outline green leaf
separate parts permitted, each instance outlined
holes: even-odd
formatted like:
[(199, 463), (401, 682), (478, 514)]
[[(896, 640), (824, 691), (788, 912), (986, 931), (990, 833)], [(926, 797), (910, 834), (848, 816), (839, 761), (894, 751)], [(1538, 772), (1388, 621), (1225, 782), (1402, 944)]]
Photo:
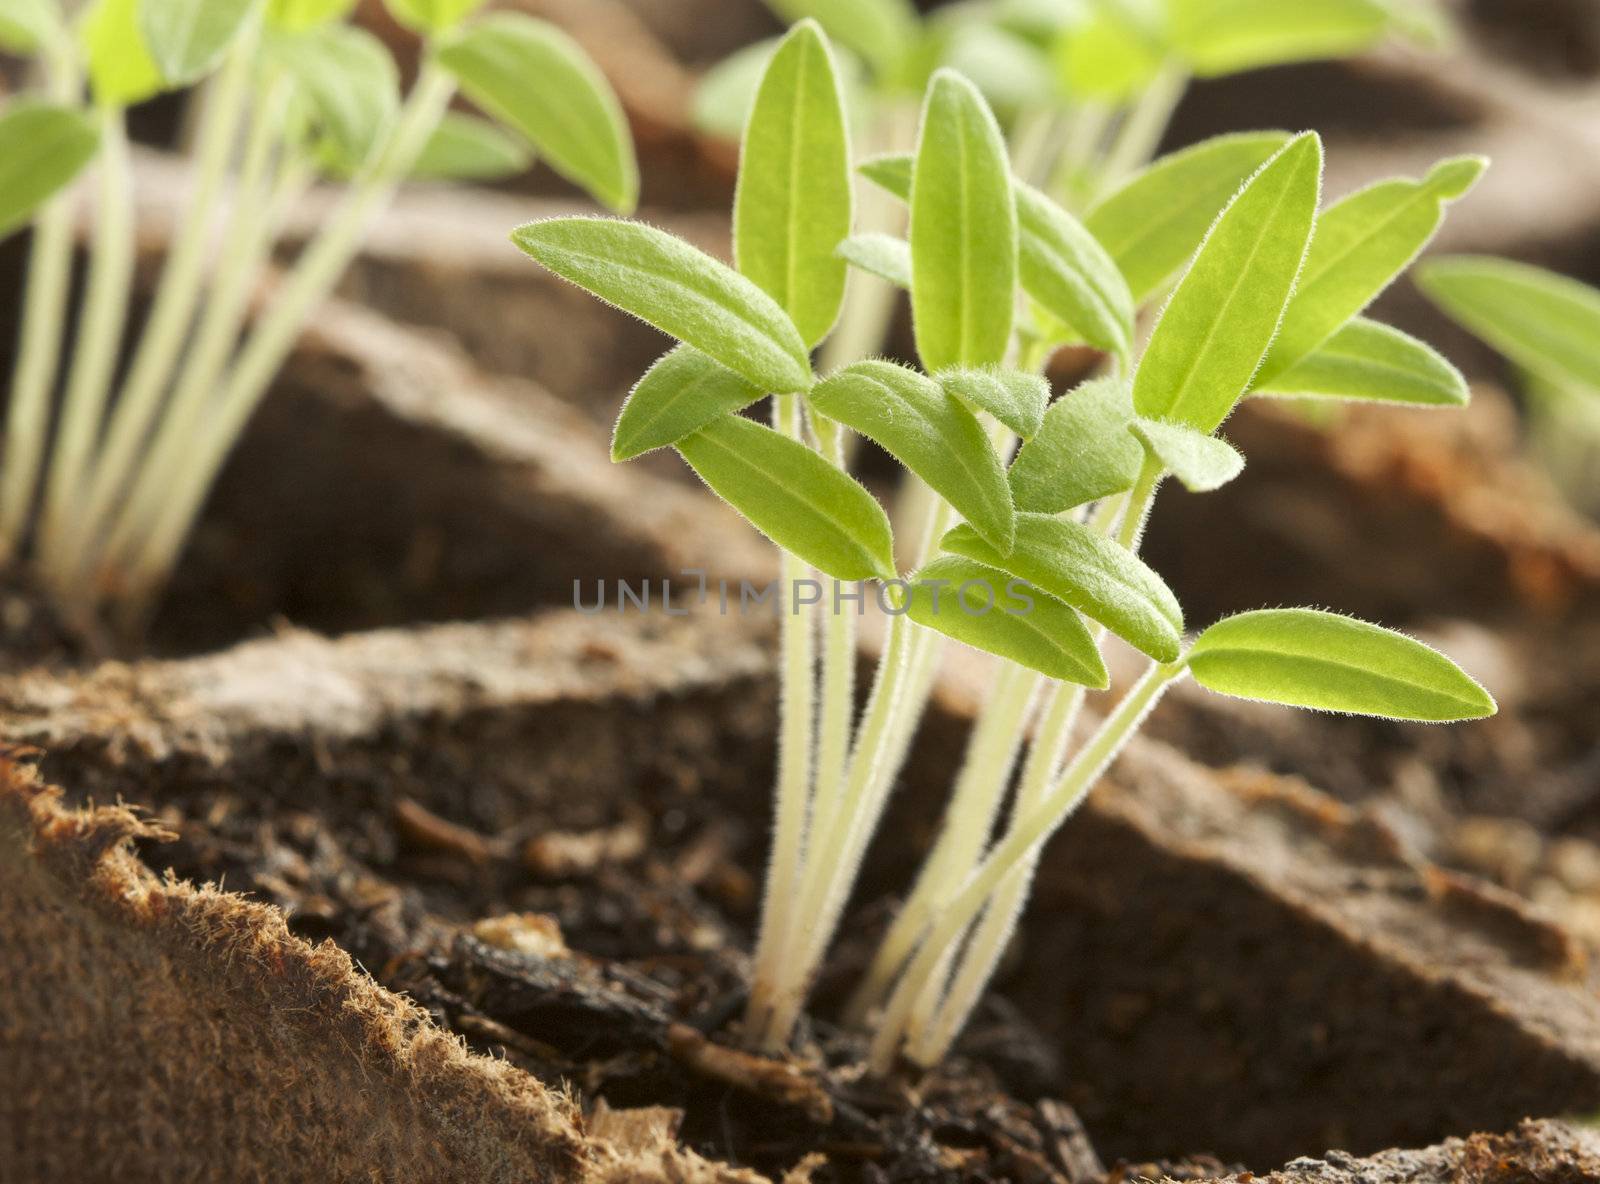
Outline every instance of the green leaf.
[(1482, 718), (1496, 712), (1494, 699), (1446, 657), (1418, 641), (1359, 620), (1307, 609), (1282, 609), (1247, 613), (1220, 621), (1200, 635), (1189, 655), (1188, 666), (1201, 686), (1226, 695), (1321, 710), (1441, 723)]
[(145, 45), (165, 80), (173, 84), (189, 83), (209, 72), (240, 33), (257, 6), (257, 0), (140, 0), (139, 22)]
[(1042, 376), (1017, 370), (995, 367), (980, 369), (955, 369), (943, 371), (934, 376), (946, 391), (975, 411), (987, 412), (1021, 438), (1028, 441), (1039, 433), (1050, 395), (1050, 383)]
[(818, 454), (797, 441), (740, 416), (727, 415), (677, 443), (678, 450), (705, 483), (773, 541), (823, 573), (843, 581), (895, 578), (891, 528), (883, 508), (864, 488)]
[(838, 245), (836, 254), (848, 263), (908, 291), (912, 283), (910, 246), (905, 240), (882, 232), (864, 232), (849, 237)]
[(1574, 383), (1600, 391), (1600, 291), (1573, 279), (1529, 265), (1489, 257), (1461, 256), (1429, 260), (1418, 268), (1417, 281), (1422, 290), (1450, 316), (1526, 370), (1557, 383)]
[(80, 25), (80, 38), (86, 55), (91, 88), (98, 102), (120, 107), (131, 106), (160, 92), (166, 86), (161, 72), (145, 45), (139, 22), (139, 0), (96, 0)]
[(286, 32), (300, 32), (342, 19), (355, 7), (356, 0), (268, 0), (266, 19), (270, 27)]
[(398, 72), (386, 48), (372, 35), (348, 25), (328, 24), (297, 34), (273, 34), (266, 39), (266, 53), (295, 83), (327, 137), (338, 170), (356, 170), (371, 158), (394, 120), (398, 107)]
[(566, 217), (528, 223), (513, 232), (513, 240), (522, 250), (554, 272), (612, 304), (696, 348), (768, 392), (792, 392), (807, 389), (813, 382), (806, 345), (784, 311), (752, 282), (682, 240), (648, 225), (604, 218)]
[(1388, 29), (1391, 14), (1379, 0), (1202, 0), (1170, 0), (1172, 40), (1196, 75), (1212, 77), (1280, 64), (1353, 55), (1375, 45)]
[(99, 144), (95, 121), (83, 111), (43, 102), (19, 99), (0, 109), (0, 237), (6, 236), (26, 221), (40, 204), (67, 186), (93, 157)]
[(858, 167), (858, 173), (905, 203), (910, 201), (914, 168), (914, 157), (909, 154), (887, 154), (864, 161)]
[(1273, 338), (1295, 284), (1313, 230), (1320, 188), (1322, 149), (1314, 132), (1294, 139), (1250, 181), (1218, 219), (1161, 316), (1135, 376), (1134, 405), (1140, 416), (1182, 422), (1208, 433), (1220, 425), (1249, 386)]
[(906, 611), (911, 620), (955, 640), (1009, 660), (1057, 680), (1104, 690), (1109, 684), (1109, 676), (1097, 645), (1077, 612), (1059, 600), (1021, 582), (999, 569), (956, 556), (941, 556), (912, 576)]
[(1071, 94), (1119, 104), (1136, 96), (1155, 78), (1167, 57), (1157, 14), (1153, 5), (1130, 3), (1125, 0), (1089, 0), (1056, 41), (1056, 65), (1062, 82)]
[(1136, 301), (1142, 302), (1161, 287), (1192, 258), (1217, 216), (1249, 178), (1290, 140), (1286, 132), (1251, 132), (1217, 137), (1161, 159), (1098, 204), (1086, 218), (1086, 227), (1118, 264)]
[(1309, 357), (1253, 394), (1387, 402), (1432, 406), (1464, 406), (1471, 396), (1465, 379), (1450, 362), (1430, 346), (1394, 328), (1358, 317)]
[(519, 175), (531, 168), (534, 157), (525, 144), (489, 121), (459, 112), (447, 112), (435, 129), (411, 170), (411, 177), (423, 180), (449, 180), (494, 181)]
[(783, 306), (809, 346), (820, 342), (835, 325), (843, 299), (848, 267), (835, 250), (850, 233), (853, 208), (853, 182), (843, 99), (828, 47), (815, 21), (797, 24), (772, 57), (753, 106), (743, 140), (734, 211), (733, 240), (738, 269)]
[(953, 366), (980, 366), (998, 363), (1006, 353), (1013, 327), (1018, 266), (1018, 225), (1006, 147), (994, 117), (973, 85), (951, 71), (936, 72), (925, 102), (914, 169), (909, 234), (913, 263), (912, 311), (918, 352), (930, 373)]
[(0, 12), (0, 51), (23, 56), (30, 55), (46, 44), (64, 27), (60, 7), (56, 0), (7, 0)]
[(398, 23), (414, 31), (431, 36), (452, 30), (483, 5), (487, 0), (384, 0), (386, 6)]
[(792, 24), (810, 17), (818, 22), (830, 39), (858, 54), (871, 65), (880, 80), (895, 81), (907, 51), (918, 39), (918, 16), (909, 0), (767, 0), (768, 5), (786, 22)]
[(1130, 357), (1135, 301), (1115, 261), (1081, 223), (1039, 190), (1020, 182), (1015, 186), (1020, 234), (1020, 279), (1025, 290), (1046, 310), (1087, 342), (1125, 362)]
[(1018, 576), (1102, 624), (1147, 655), (1167, 663), (1179, 656), (1183, 623), (1181, 607), (1160, 577), (1128, 549), (1080, 524), (1048, 515), (1023, 513), (1017, 516), (1016, 540), (1011, 554), (1002, 556), (968, 525), (956, 526), (943, 540), (943, 549)]
[(913, 370), (884, 361), (865, 361), (845, 368), (811, 389), (809, 403), (817, 412), (872, 439), (923, 480), (998, 549), (1009, 551), (1014, 530), (1014, 511), (1004, 469), (983, 428), (971, 411), (937, 382)]
[(1467, 194), (1488, 163), (1483, 157), (1461, 157), (1441, 162), (1423, 181), (1387, 180), (1368, 187), (1335, 204), (1321, 215), (1297, 287), (1277, 336), (1256, 380), (1258, 385), (1268, 383), (1311, 354), (1348, 321), (1368, 306), (1417, 256), (1442, 224), (1446, 205)]
[(1187, 426), (1140, 418), (1133, 421), (1132, 430), (1153, 456), (1191, 492), (1202, 493), (1213, 491), (1232, 481), (1242, 472), (1245, 464), (1243, 456), (1225, 441)]
[(1133, 417), (1130, 388), (1125, 380), (1103, 378), (1086, 383), (1064, 395), (1046, 410), (1039, 433), (1021, 447), (1010, 467), (1009, 480), (1018, 510), (1054, 515), (1131, 489), (1139, 477), (1144, 453), (1129, 431)]
[(437, 53), (436, 60), (456, 77), (464, 94), (487, 113), (527, 138), (554, 170), (618, 213), (632, 212), (638, 200), (639, 178), (632, 140), (625, 115), (610, 85), (571, 36), (551, 24), (519, 13), (495, 13), (449, 39)]
[(636, 384), (625, 403), (616, 424), (611, 447), (611, 460), (625, 461), (655, 449), (674, 444), (717, 419), (740, 410), (762, 398), (765, 392), (692, 347), (680, 345), (657, 361)]

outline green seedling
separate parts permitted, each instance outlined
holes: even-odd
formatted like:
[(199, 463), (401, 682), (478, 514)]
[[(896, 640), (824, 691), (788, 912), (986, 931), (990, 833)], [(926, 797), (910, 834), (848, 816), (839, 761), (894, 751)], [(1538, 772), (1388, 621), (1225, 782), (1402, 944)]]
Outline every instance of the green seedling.
[[(1159, 162), (1110, 194), (1087, 223), (1015, 174), (996, 118), (975, 86), (946, 69), (928, 80), (913, 154), (869, 160), (860, 171), (907, 207), (908, 237), (851, 235), (850, 155), (840, 71), (819, 24), (802, 20), (766, 59), (743, 138), (732, 268), (647, 226), (594, 218), (526, 224), (513, 238), (537, 262), (681, 340), (634, 387), (616, 427), (616, 458), (673, 446), (710, 487), (780, 547), (785, 577), (875, 582), (888, 619), (886, 641), (862, 715), (855, 715), (853, 622), (849, 610), (782, 614), (781, 711), (773, 849), (744, 1029), (754, 1046), (786, 1046), (926, 704), (944, 637), (1001, 659), (931, 856), (848, 1011), (873, 1031), (873, 1068), (885, 1072), (903, 1052), (924, 1065), (943, 1057), (987, 981), (1024, 900), (1041, 844), (1069, 817), (1169, 686), (1186, 676), (1219, 693), (1323, 710), (1437, 721), (1481, 718), (1495, 711), (1490, 696), (1442, 655), (1405, 636), (1323, 611), (1275, 610), (1232, 617), (1191, 636), (1175, 595), (1136, 553), (1148, 512), (1166, 476), (1204, 492), (1237, 477), (1244, 460), (1214, 433), (1242, 398), (1276, 392), (1444, 404), (1466, 399), (1459, 375), (1419, 343), (1359, 316), (1433, 235), (1445, 200), (1460, 196), (1483, 166), (1477, 159), (1448, 162), (1421, 182), (1389, 181), (1321, 211), (1322, 144), (1314, 134), (1226, 137)], [(808, 355), (839, 316), (846, 260), (909, 288), (920, 369), (879, 358), (813, 371)], [(932, 491), (932, 509), (907, 568), (896, 564), (888, 516), (844, 467), (845, 439), (871, 438)], [(1075, 751), (1071, 740), (1087, 695), (1111, 683), (1101, 648), (1110, 633), (1147, 655), (1149, 666)], [(1041, 368), (1058, 343), (1091, 335), (1105, 343), (1106, 373), (1051, 402)], [(1133, 330), (1138, 305), (1178, 279), (1143, 351)], [(738, 414), (770, 393), (772, 427)], [(1019, 760), (1022, 774), (1008, 813), (1004, 793)], [(1175, 213), (1151, 230), (1150, 210)]]
[[(33, 237), (0, 482), (0, 555), (11, 561), (29, 552), (45, 587), (69, 617), (88, 626), (108, 605), (135, 626), (165, 583), (216, 475), (314, 308), (327, 297), (359, 247), (367, 225), (408, 178), (483, 179), (514, 175), (539, 158), (619, 213), (633, 209), (639, 184), (630, 138), (616, 98), (574, 42), (548, 23), (517, 15), (475, 16), (479, 0), (392, 0), (393, 15), (426, 39), (421, 75), (402, 98), (395, 65), (379, 40), (345, 22), (352, 0), (97, 0), (74, 22), (55, 0), (10, 0), (0, 18), (0, 48), (38, 58), (46, 93), (18, 97), (0, 109), (0, 236), (33, 220)], [(125, 372), (117, 371), (128, 323), (136, 225), (124, 112), (154, 94), (196, 86), (194, 185)], [(343, 188), (342, 200), (276, 284), (261, 313), (250, 313), (290, 208), (319, 176)], [(91, 161), (96, 165), (96, 215), (74, 353), (63, 359), (73, 237), (70, 186)], [(458, 90), (489, 118), (447, 111)]]
[(1488, 257), (1436, 258), (1418, 269), (1417, 284), (1444, 312), (1507, 358), (1522, 373), (1533, 443), (1561, 488), (1574, 503), (1591, 512), (1600, 511), (1600, 335), (1600, 291), (1568, 277), (1526, 264)]

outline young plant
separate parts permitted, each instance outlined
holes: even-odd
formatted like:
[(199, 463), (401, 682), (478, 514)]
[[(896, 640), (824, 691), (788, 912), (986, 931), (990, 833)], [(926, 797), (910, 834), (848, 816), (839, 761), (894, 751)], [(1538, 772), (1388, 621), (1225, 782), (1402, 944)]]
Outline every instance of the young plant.
[(1506, 357), (1522, 374), (1533, 443), (1562, 490), (1577, 505), (1592, 513), (1600, 512), (1600, 291), (1573, 279), (1529, 265), (1488, 257), (1453, 257), (1432, 260), (1417, 270), (1417, 284), (1444, 312)]
[[(672, 446), (708, 486), (779, 546), (789, 581), (814, 570), (836, 582), (819, 664), (815, 618), (785, 593), (775, 834), (745, 1027), (753, 1045), (785, 1047), (922, 714), (943, 636), (1001, 659), (932, 855), (849, 1012), (874, 1028), (873, 1068), (887, 1071), (902, 1050), (923, 1064), (942, 1057), (984, 985), (1023, 900), (1040, 846), (1074, 810), (1172, 682), (1187, 676), (1218, 692), (1320, 709), (1429, 720), (1476, 719), (1495, 710), (1490, 696), (1444, 657), (1407, 637), (1322, 611), (1275, 610), (1232, 617), (1188, 640), (1178, 600), (1136, 553), (1148, 510), (1166, 476), (1203, 491), (1230, 481), (1244, 462), (1215, 432), (1242, 398), (1287, 387), (1324, 396), (1462, 402), (1465, 386), (1422, 345), (1358, 315), (1411, 260), (1483, 166), (1477, 158), (1445, 162), (1424, 180), (1384, 182), (1319, 212), (1323, 149), (1315, 134), (1227, 138), (1161, 162), (1112, 195), (1096, 213), (1121, 258), (1059, 204), (1014, 175), (998, 124), (975, 86), (951, 70), (935, 71), (926, 89), (914, 154), (868, 161), (861, 171), (908, 204), (909, 238), (852, 239), (850, 157), (837, 67), (818, 24), (799, 22), (769, 58), (745, 129), (734, 223), (735, 269), (648, 225), (604, 219), (558, 218), (518, 228), (515, 243), (549, 269), (679, 339), (628, 396), (613, 437), (616, 460)], [(809, 357), (839, 316), (845, 256), (909, 287), (920, 370), (884, 359), (855, 362), (818, 376)], [(847, 433), (872, 439), (938, 495), (913, 566), (901, 575), (888, 515), (840, 463)], [(853, 641), (837, 582), (870, 581), (889, 622), (881, 659), (859, 720), (848, 678)], [(1086, 693), (1110, 685), (1101, 645), (1109, 632), (1146, 654), (1150, 665), (1076, 752), (1070, 745)], [(1039, 369), (1064, 340), (1096, 341), (1109, 371), (1053, 403)], [(1144, 351), (1136, 349), (1134, 280), (1149, 294), (1182, 273)], [(1218, 180), (1239, 167), (1241, 143), (1261, 155), (1242, 188)], [(1006, 823), (997, 828), (1011, 771), (1027, 752)], [(738, 414), (771, 394), (772, 428)]]
[[(361, 243), (365, 227), (408, 177), (476, 179), (520, 173), (537, 154), (616, 211), (632, 210), (638, 187), (632, 148), (616, 98), (572, 41), (549, 24), (509, 13), (469, 21), (479, 0), (389, 0), (393, 15), (426, 40), (423, 69), (402, 102), (397, 70), (379, 40), (344, 22), (353, 0), (95, 0), (79, 21), (70, 23), (56, 0), (25, 0), (0, 16), (0, 47), (39, 57), (48, 97), (14, 99), (0, 117), (0, 235), (34, 217), (34, 233), (0, 484), (0, 557), (10, 561), (29, 549), (43, 584), (71, 618), (89, 625), (109, 602), (135, 625), (164, 584), (220, 468), (313, 310), (332, 290)], [(125, 372), (117, 379), (133, 276), (134, 202), (123, 113), (130, 105), (177, 87), (195, 87), (198, 114), (192, 191)], [(298, 255), (259, 314), (251, 311), (289, 209), (320, 174), (343, 187), (343, 200)], [(86, 288), (73, 356), (62, 359), (73, 239), (68, 184), (94, 158), (99, 175)], [(458, 90), (493, 121), (447, 111)]]

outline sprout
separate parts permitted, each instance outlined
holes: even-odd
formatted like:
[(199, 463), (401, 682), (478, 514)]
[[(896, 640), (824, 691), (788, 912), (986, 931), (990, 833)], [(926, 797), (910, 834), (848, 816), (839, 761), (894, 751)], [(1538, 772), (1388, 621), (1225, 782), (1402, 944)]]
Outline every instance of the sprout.
[[(0, 112), (0, 235), (33, 218), (34, 233), (0, 483), (0, 555), (11, 561), (29, 553), (46, 588), (70, 617), (86, 625), (109, 604), (131, 628), (142, 619), (167, 579), (213, 481), (313, 309), (332, 292), (372, 220), (409, 176), (479, 178), (519, 171), (537, 154), (615, 211), (632, 210), (638, 186), (631, 142), (615, 96), (569, 38), (546, 23), (519, 16), (474, 17), (477, 0), (392, 0), (396, 17), (426, 35), (425, 61), (411, 92), (400, 97), (397, 68), (378, 39), (345, 23), (348, 0), (97, 0), (74, 26), (54, 0), (9, 3), (0, 23), (0, 47), (38, 57), (48, 93), (15, 99)], [(191, 195), (121, 383), (116, 369), (128, 322), (135, 228), (124, 111), (159, 91), (202, 84)], [(342, 186), (343, 198), (282, 279), (268, 308), (254, 319), (249, 311), (288, 211), (319, 174)], [(68, 188), (92, 158), (98, 165), (96, 212), (80, 326), (71, 359), (63, 358), (73, 237)], [(446, 112), (459, 89), (494, 121)]]
[[(1492, 715), (1493, 699), (1446, 658), (1411, 638), (1326, 612), (1280, 609), (1232, 617), (1190, 638), (1177, 598), (1136, 552), (1151, 505), (1168, 475), (1201, 492), (1237, 477), (1243, 458), (1214, 434), (1243, 398), (1280, 391), (1432, 403), (1464, 401), (1460, 376), (1424, 347), (1359, 315), (1420, 251), (1484, 166), (1477, 158), (1444, 162), (1425, 179), (1386, 181), (1321, 211), (1322, 145), (1316, 134), (1226, 137), (1158, 162), (1113, 191), (1085, 222), (1016, 175), (996, 118), (975, 85), (949, 69), (928, 79), (914, 154), (870, 160), (861, 172), (909, 207), (906, 239), (852, 235), (849, 143), (838, 68), (819, 24), (799, 22), (768, 59), (745, 129), (734, 230), (736, 270), (646, 225), (605, 219), (560, 218), (521, 226), (513, 240), (542, 265), (681, 340), (634, 387), (616, 429), (617, 459), (671, 445), (710, 488), (781, 548), (786, 577), (878, 582), (890, 617), (886, 642), (863, 714), (855, 718), (851, 614), (823, 613), (820, 663), (813, 615), (792, 604), (783, 617), (780, 736), (773, 849), (745, 1028), (752, 1045), (785, 1047), (922, 715), (944, 636), (999, 656), (1001, 669), (973, 732), (934, 851), (847, 1012), (873, 1032), (873, 1068), (886, 1072), (902, 1053), (925, 1065), (944, 1056), (986, 983), (1023, 904), (1041, 844), (1071, 815), (1171, 684), (1185, 676), (1218, 693), (1326, 710), (1441, 722)], [(855, 360), (814, 373), (809, 355), (839, 318), (846, 260), (908, 286), (921, 370), (884, 360)], [(931, 492), (909, 568), (897, 565), (888, 516), (843, 464), (848, 437), (870, 437)], [(1076, 750), (1071, 741), (1087, 693), (1110, 683), (1100, 646), (1110, 632), (1149, 657), (1146, 671)], [(1061, 343), (1099, 345), (1107, 372), (1049, 405), (1042, 364)], [(1143, 351), (1136, 349), (1135, 313), (1179, 275)], [(893, 5), (816, 5), (841, 21), (887, 20)], [(772, 428), (738, 413), (772, 392)], [(1006, 785), (1020, 757), (1020, 786), (1000, 828)], [(1175, 215), (1152, 228), (1152, 209)]]

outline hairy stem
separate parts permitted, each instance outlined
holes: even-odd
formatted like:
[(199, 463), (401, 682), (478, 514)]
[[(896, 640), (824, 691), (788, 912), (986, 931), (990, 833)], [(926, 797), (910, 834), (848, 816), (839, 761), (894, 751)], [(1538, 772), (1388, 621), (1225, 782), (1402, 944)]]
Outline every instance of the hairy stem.
[(1183, 665), (1165, 666), (1154, 662), (1070, 765), (1043, 802), (1017, 821), (931, 923), (911, 964), (899, 980), (873, 1042), (870, 1064), (873, 1073), (884, 1074), (892, 1067), (914, 1005), (951, 946), (982, 911), (995, 890), (1073, 814), (1088, 792), (1138, 729), (1166, 688), (1182, 673)]
[[(795, 603), (798, 584), (812, 574), (809, 567), (785, 550), (782, 561), (780, 719), (775, 821), (751, 991), (746, 1014), (746, 1032), (765, 1046), (771, 1038), (766, 1028), (780, 984), (781, 964), (796, 922), (796, 897), (806, 854), (808, 822), (811, 809), (815, 714), (815, 684), (814, 625), (810, 611), (802, 612)], [(788, 394), (775, 397), (773, 410), (774, 426), (793, 440), (802, 437), (798, 397)]]
[[(824, 637), (821, 702), (818, 729), (818, 746), (812, 810), (813, 818), (828, 818), (834, 813), (842, 794), (855, 710), (856, 620), (850, 609), (840, 602), (838, 581), (827, 581), (829, 588), (820, 607)], [(842, 470), (845, 466), (843, 433), (836, 425), (823, 429), (823, 447), (830, 460)]]

